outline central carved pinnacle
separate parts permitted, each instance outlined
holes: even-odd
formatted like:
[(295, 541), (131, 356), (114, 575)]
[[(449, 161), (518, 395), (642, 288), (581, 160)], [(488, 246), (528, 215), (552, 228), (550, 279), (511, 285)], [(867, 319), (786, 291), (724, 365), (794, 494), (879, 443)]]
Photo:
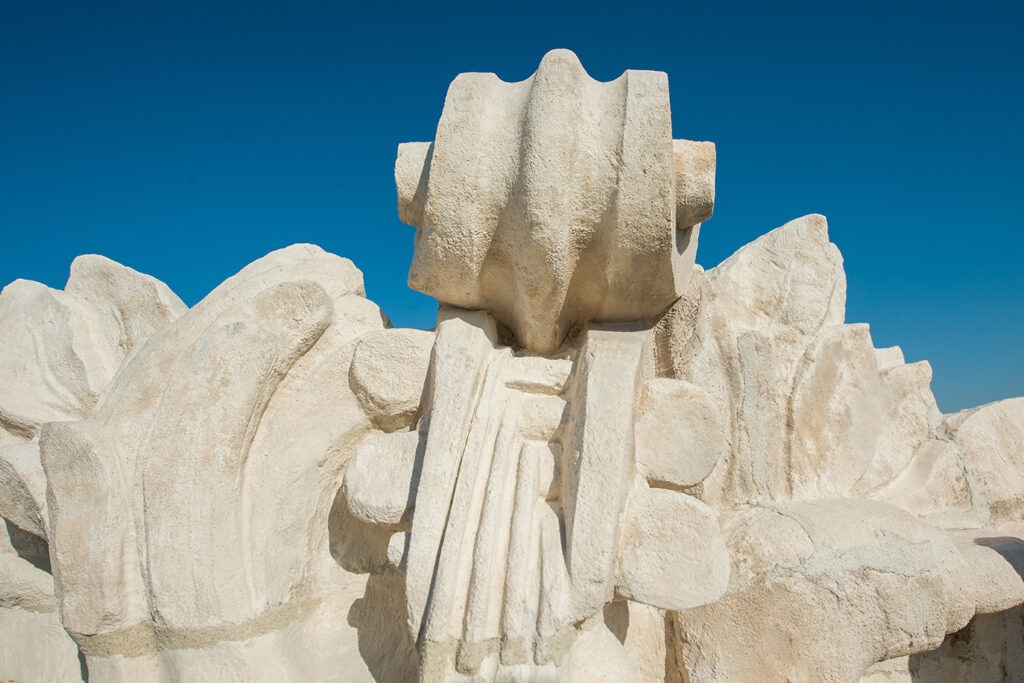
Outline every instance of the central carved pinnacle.
[(672, 140), (667, 74), (661, 72), (628, 70), (615, 81), (601, 83), (589, 77), (572, 51), (549, 51), (533, 76), (519, 83), (507, 83), (490, 73), (461, 73), (450, 85), (434, 143), (400, 144), (395, 171), (401, 220), (419, 228), (408, 285), (455, 307), (487, 310), (512, 331), (521, 345), (537, 353), (551, 353), (561, 345), (569, 331), (583, 323), (647, 320), (659, 316), (683, 293), (693, 265), (700, 222), (711, 216), (714, 197), (715, 149), (713, 143)]

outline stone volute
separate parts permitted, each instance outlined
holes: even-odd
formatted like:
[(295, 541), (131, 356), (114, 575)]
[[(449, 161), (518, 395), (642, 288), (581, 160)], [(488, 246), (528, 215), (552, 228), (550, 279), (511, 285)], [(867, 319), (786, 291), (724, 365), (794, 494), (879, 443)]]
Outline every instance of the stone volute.
[(700, 222), (711, 216), (714, 198), (715, 148), (713, 143), (672, 140), (667, 74), (661, 72), (628, 70), (612, 82), (602, 83), (589, 77), (572, 51), (549, 51), (532, 77), (510, 84), (489, 73), (461, 73), (450, 86), (434, 142), (400, 144), (395, 170), (400, 219), (418, 228), (408, 285), (452, 306), (487, 310), (512, 331), (519, 344), (536, 353), (555, 352), (571, 331), (588, 322), (613, 322), (652, 319), (664, 312), (683, 292), (693, 265)]

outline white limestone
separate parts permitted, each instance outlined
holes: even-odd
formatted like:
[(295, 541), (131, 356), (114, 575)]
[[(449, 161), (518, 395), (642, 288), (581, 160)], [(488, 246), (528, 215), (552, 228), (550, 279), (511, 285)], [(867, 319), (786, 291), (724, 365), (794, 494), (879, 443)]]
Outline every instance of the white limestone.
[(399, 217), (418, 228), (409, 283), (441, 301), (435, 331), (395, 329), (365, 294), (354, 264), (307, 244), (276, 251), (244, 268), (189, 311), (163, 284), (99, 256), (77, 258), (64, 291), (16, 280), (0, 297), (0, 680), (492, 681), (963, 681), (1024, 679), (1019, 632), (1024, 593), (1024, 399), (1006, 400), (943, 417), (932, 397), (928, 362), (907, 362), (898, 346), (876, 350), (867, 325), (845, 322), (845, 274), (822, 215), (802, 217), (764, 235), (710, 271), (694, 265), (697, 238), (714, 205), (715, 145), (672, 139), (666, 74), (630, 71), (609, 84), (590, 80), (572, 52), (552, 51), (527, 81), (507, 84), (491, 74), (463, 74), (450, 88), (434, 142), (400, 145), (395, 170)]
[(419, 432), (397, 432), (377, 436), (362, 442), (346, 469), (343, 489), (349, 508), (356, 517), (366, 522), (387, 525), (400, 525), (412, 511), (411, 502), (412, 494), (418, 483), (416, 472), (416, 460), (422, 457), (421, 440)]
[(387, 329), (361, 337), (355, 348), (349, 375), (352, 388), (365, 412), (371, 416), (377, 426), (386, 431), (391, 431), (412, 425), (417, 417), (421, 406), (421, 397), (429, 365), (430, 355), (435, 336), (429, 332), (407, 329)]
[(637, 493), (632, 499), (628, 517), (623, 526), (619, 566), (618, 593), (635, 601), (670, 610), (683, 610), (714, 602), (725, 592), (729, 576), (729, 557), (714, 511), (693, 498), (661, 489), (651, 489)]
[(696, 386), (684, 381), (665, 378), (654, 378), (644, 383), (638, 400), (635, 430), (635, 448), (638, 468), (649, 481), (683, 488), (699, 484), (708, 476), (724, 452), (725, 444), (723, 429), (718, 408), (709, 394)]
[(661, 72), (628, 71), (611, 83), (599, 83), (588, 76), (573, 53), (559, 49), (545, 55), (535, 75), (520, 83), (505, 83), (492, 74), (461, 74), (450, 86), (434, 143), (413, 143), (400, 147), (395, 170), (400, 217), (418, 228), (409, 285), (455, 307), (487, 309), (533, 352), (550, 353), (559, 347), (572, 327), (590, 321), (627, 321), (658, 316), (685, 289), (697, 244), (697, 225), (712, 215), (715, 159), (713, 144), (672, 141), (667, 76)]
[(34, 282), (18, 280), (6, 286), (0, 294), (0, 349), (5, 350), (0, 383), (0, 445), (37, 437), (40, 424), (47, 421), (80, 419), (88, 415), (131, 350), (184, 312), (185, 306), (163, 283), (99, 256), (88, 255), (75, 259), (64, 291), (54, 290)]
[(962, 449), (981, 490), (996, 517), (1011, 520), (1019, 520), (1024, 507), (1024, 404), (1024, 398), (1015, 398), (986, 405), (945, 416), (943, 428)]
[[(846, 681), (858, 679), (873, 662), (938, 647), (946, 633), (961, 629), (974, 614), (975, 602), (965, 583), (968, 577), (965, 562), (952, 540), (895, 507), (851, 498), (782, 505), (774, 513), (789, 518), (786, 524), (759, 524), (762, 535), (752, 548), (750, 535), (733, 536), (730, 542), (740, 541), (745, 572), (738, 567), (725, 598), (710, 605), (678, 614), (680, 644), (691, 679), (711, 681), (796, 680)], [(772, 546), (786, 542), (791, 523), (800, 529), (811, 543), (781, 552)], [(767, 556), (754, 559), (750, 552)]]

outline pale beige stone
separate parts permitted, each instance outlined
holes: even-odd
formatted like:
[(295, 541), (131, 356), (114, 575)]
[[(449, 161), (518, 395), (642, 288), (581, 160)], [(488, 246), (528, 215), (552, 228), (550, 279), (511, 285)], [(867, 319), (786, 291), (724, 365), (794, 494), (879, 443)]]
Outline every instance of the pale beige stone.
[(875, 456), (864, 474), (851, 491), (856, 495), (863, 495), (892, 480), (897, 473), (908, 466), (917, 451), (934, 437), (941, 421), (941, 415), (931, 390), (932, 368), (926, 360), (917, 363), (897, 365), (880, 371), (880, 378), (886, 390), (886, 425), (879, 434), (879, 439), (875, 447)]
[(729, 313), (729, 323), (739, 328), (769, 331), (791, 345), (798, 345), (801, 337), (815, 333), (824, 326), (842, 324), (845, 316), (846, 282), (840, 252), (828, 239), (826, 220), (822, 215), (812, 214), (795, 220), (766, 234), (741, 249), (709, 273), (717, 294), (717, 305)]
[(685, 288), (697, 243), (695, 224), (709, 216), (713, 205), (714, 149), (710, 143), (684, 143), (673, 147), (667, 77), (661, 72), (629, 71), (608, 84), (590, 79), (572, 52), (557, 50), (547, 53), (533, 77), (518, 83), (505, 83), (492, 74), (461, 74), (450, 86), (433, 145), (414, 143), (400, 147), (395, 169), (400, 217), (418, 227), (414, 257), (409, 277), (410, 286), (453, 306), (487, 309), (530, 350), (547, 354), (559, 347), (573, 326), (591, 321), (619, 321), (652, 318), (666, 310)]
[[(0, 680), (23, 681), (83, 681), (77, 647), (64, 629), (59, 618), (53, 580), (47, 569), (45, 542), (39, 538), (30, 538), (25, 531), (12, 526), (10, 522), (0, 521)], [(12, 541), (9, 532), (20, 535), (17, 549)], [(27, 548), (22, 544), (26, 541), (38, 543), (39, 548)], [(42, 554), (30, 554), (30, 550), (42, 550)]]
[(631, 485), (633, 461), (633, 409), (636, 397), (637, 366), (646, 340), (642, 332), (604, 328), (587, 330), (580, 347), (576, 382), (570, 399), (573, 407), (563, 444), (565, 463), (563, 474), (566, 547), (566, 558), (573, 589), (572, 616), (576, 620), (598, 612), (612, 597), (617, 550), (616, 537)]
[(433, 332), (409, 329), (389, 329), (371, 333), (363, 337), (356, 345), (349, 375), (352, 388), (364, 409), (378, 427), (387, 431), (410, 427), (418, 417), (434, 339)]
[[(328, 551), (328, 516), (350, 451), (372, 427), (347, 381), (354, 340), (364, 333), (381, 329), (387, 320), (359, 295), (361, 279), (350, 263), (311, 247), (299, 246), (276, 252), (240, 272), (128, 359), (90, 421), (45, 425), (39, 445), (47, 478), (51, 548), (64, 625), (84, 643), (86, 658), (109, 677), (151, 677), (166, 666), (195, 672), (239, 672), (290, 651), (295, 636), (275, 635), (290, 629), (355, 641), (356, 631), (345, 624), (340, 631), (316, 625), (317, 605), (338, 599), (351, 601), (364, 585), (331, 561)], [(309, 673), (322, 658), (307, 658), (297, 670), (279, 659), (269, 671)], [(215, 645), (220, 657), (187, 656), (196, 643)], [(252, 658), (226, 642), (252, 641)]]
[[(467, 313), (445, 310), (438, 326), (431, 370), (432, 393), (430, 407), (431, 426), (423, 458), (423, 466), (416, 492), (416, 513), (413, 519), (406, 582), (406, 603), (411, 634), (418, 638), (431, 604), (439, 604), (438, 610), (456, 610), (449, 593), (454, 591), (460, 565), (459, 554), (472, 553), (461, 533), (471, 533), (472, 527), (464, 523), (472, 502), (468, 500), (453, 518), (451, 511), (465, 449), (477, 456), (476, 450), (487, 437), (488, 406), (496, 389), (496, 371), (487, 372), (491, 352), (497, 340), (497, 332), (493, 321), (485, 313)], [(449, 556), (453, 573), (445, 582), (435, 578), (442, 552), (442, 539), (455, 549)], [(440, 641), (459, 635), (450, 633), (455, 616), (439, 617), (435, 622)], [(472, 494), (472, 476), (465, 479), (466, 495)], [(481, 414), (477, 421), (483, 423), (473, 431), (475, 415), (479, 409)], [(451, 536), (445, 530), (450, 526), (456, 526)]]
[(789, 499), (792, 495), (790, 476), (790, 402), (804, 355), (824, 330), (843, 322), (846, 286), (840, 254), (829, 241), (824, 217), (813, 215), (797, 219), (759, 238), (707, 273), (696, 268), (690, 287), (659, 323), (654, 334), (654, 353), (659, 372), (694, 384), (709, 394), (723, 417), (726, 439), (723, 457), (703, 484), (701, 496), (715, 507), (726, 508), (736, 504)]
[[(858, 681), (874, 663), (938, 647), (946, 634), (962, 629), (974, 613), (975, 598), (964, 581), (969, 575), (964, 558), (948, 536), (888, 504), (849, 499), (799, 503), (776, 508), (777, 513), (791, 518), (812, 541), (813, 553), (787, 554), (792, 559), (805, 555), (799, 565), (791, 568), (779, 563), (741, 561), (748, 579), (735, 585), (716, 603), (678, 613), (679, 642), (690, 679), (712, 681), (782, 680)], [(776, 527), (781, 537), (766, 535), (761, 542), (769, 548), (792, 532), (784, 525)], [(759, 565), (768, 570), (750, 578), (750, 570)], [(744, 534), (729, 538), (750, 544)]]
[(911, 674), (909, 656), (884, 660), (871, 666), (860, 679), (858, 683), (913, 683), (913, 675)]
[(44, 539), (48, 537), (49, 522), (46, 501), (46, 478), (39, 459), (39, 445), (38, 440), (31, 441), (0, 448), (0, 517), (9, 520), (23, 529)]
[(23, 557), (13, 545), (9, 535), (10, 531), (19, 532), (8, 524), (0, 526), (0, 610), (15, 609), (38, 613), (52, 613), (56, 611), (57, 605), (52, 578), (45, 569), (45, 564), (40, 563), (38, 557), (33, 557), (34, 563)]
[(416, 475), (417, 459), (422, 459), (422, 444), (419, 432), (396, 432), (376, 436), (362, 443), (346, 469), (343, 485), (349, 508), (356, 517), (366, 522), (389, 525), (400, 525), (412, 511), (412, 494), (419, 482)]
[(100, 257), (77, 258), (63, 292), (18, 280), (0, 296), (0, 679), (67, 680), (88, 680), (601, 681), (801, 681), (1016, 680), (1024, 671), (1020, 607), (1024, 600), (1024, 399), (1013, 399), (942, 417), (931, 392), (928, 362), (906, 363), (900, 348), (874, 349), (867, 326), (844, 324), (846, 277), (822, 216), (800, 218), (758, 239), (709, 272), (694, 264), (699, 231), (714, 206), (715, 145), (672, 139), (666, 75), (632, 70), (608, 84), (591, 80), (572, 53), (557, 49), (526, 82), (504, 83), (491, 74), (463, 74), (450, 88), (435, 142), (401, 145), (395, 167), (399, 217), (418, 227), (410, 283), (442, 301), (436, 331), (396, 330), (364, 294), (361, 274), (348, 260), (299, 244), (253, 262), (189, 311), (163, 284)]
[(185, 306), (163, 283), (102, 257), (89, 254), (75, 259), (64, 291), (55, 290), (34, 282), (18, 280), (5, 287), (0, 296), (0, 349), (5, 350), (0, 361), (0, 444), (28, 439), (38, 434), (39, 426), (45, 421), (81, 419), (89, 415), (107, 388), (113, 376), (132, 350), (187, 310)]
[(714, 602), (724, 594), (729, 578), (729, 555), (714, 512), (704, 504), (689, 496), (662, 489), (649, 489), (634, 493), (630, 500), (628, 517), (623, 525), (619, 561), (617, 589), (621, 595), (662, 609), (683, 610)]
[(1002, 519), (1017, 520), (1024, 509), (1024, 398), (1014, 398), (977, 407), (944, 417), (944, 429), (961, 447), (972, 466), (973, 473), (986, 496), (993, 515)]
[(998, 613), (978, 615), (964, 629), (949, 635), (939, 648), (909, 657), (908, 667), (914, 681), (967, 681), (971, 682), (1006, 681), (1016, 681), (1024, 679), (1024, 643), (1021, 638), (1021, 624), (1024, 617), (1024, 608), (1018, 606)]
[(775, 570), (791, 570), (797, 568), (815, 552), (814, 542), (798, 522), (791, 517), (769, 508), (752, 507), (739, 509), (723, 515), (722, 525), (732, 562), (730, 583), (733, 588), (747, 584), (757, 577), (767, 574)]
[(886, 393), (877, 369), (867, 325), (847, 325), (826, 328), (805, 356), (792, 391), (791, 408), (792, 431), (789, 438), (790, 450), (787, 467), (792, 497), (797, 499), (837, 497), (847, 495), (865, 474), (876, 453), (880, 435), (886, 424), (887, 410)]
[(675, 177), (676, 213), (676, 222), (678, 226), (696, 226), (711, 218), (715, 194), (716, 150), (714, 143), (683, 140), (673, 140), (673, 162)]
[(1024, 579), (1020, 572), (1024, 565), (1024, 525), (1019, 523), (1009, 528), (987, 528), (951, 531), (951, 535), (970, 570), (969, 583), (966, 588), (974, 596), (976, 614), (992, 614), (1016, 607), (1024, 603)]
[(975, 483), (961, 449), (954, 442), (934, 439), (922, 444), (908, 464), (880, 489), (872, 493), (872, 497), (891, 502), (940, 526), (962, 526), (970, 520), (981, 521), (987, 517), (987, 501)]
[(527, 393), (548, 394), (558, 395), (566, 385), (573, 366), (572, 361), (568, 359), (539, 357), (520, 353), (509, 362), (506, 372), (506, 381), (509, 386)]
[(674, 658), (667, 648), (666, 625), (668, 618), (666, 611), (630, 600), (618, 600), (605, 607), (603, 614), (606, 627), (611, 631), (623, 646), (629, 659), (637, 669), (638, 676), (636, 680), (643, 683), (662, 683), (666, 681), (674, 681)]
[(724, 434), (718, 407), (707, 392), (685, 381), (666, 378), (656, 378), (646, 381), (641, 388), (636, 410), (635, 443), (637, 465), (641, 473), (651, 482), (679, 487), (689, 487), (699, 483), (707, 477), (724, 453), (725, 445)]
[(902, 349), (898, 346), (875, 349), (876, 362), (880, 371), (882, 371), (905, 364), (904, 355)]
[(624, 647), (608, 629), (599, 617), (585, 623), (582, 628), (582, 636), (571, 651), (563, 668), (565, 672), (562, 678), (568, 683), (613, 683), (639, 680), (640, 672), (630, 659)]
[(36, 612), (19, 609), (0, 608), (0, 666), (0, 680), (11, 681), (43, 681), (57, 683), (78, 683), (84, 680), (76, 646), (63, 629), (55, 611)]

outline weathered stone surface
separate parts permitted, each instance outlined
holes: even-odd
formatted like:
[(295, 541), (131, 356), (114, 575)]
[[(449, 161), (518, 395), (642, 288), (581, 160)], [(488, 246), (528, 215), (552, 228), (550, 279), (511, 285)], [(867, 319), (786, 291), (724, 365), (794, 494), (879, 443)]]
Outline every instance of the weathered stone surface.
[(1014, 398), (959, 412), (944, 418), (944, 429), (961, 447), (972, 466), (973, 473), (986, 496), (993, 515), (1001, 519), (1017, 520), (1024, 511), (1024, 398)]
[[(443, 319), (439, 321), (431, 371), (431, 428), (423, 456), (423, 466), (416, 492), (416, 514), (413, 521), (409, 552), (409, 567), (406, 579), (406, 601), (411, 634), (418, 637), (435, 590), (442, 594), (453, 588), (435, 584), (434, 575), (438, 568), (443, 539), (455, 548), (464, 545), (463, 538), (448, 537), (445, 528), (463, 523), (471, 501), (462, 502), (462, 518), (457, 514), (453, 520), (450, 512), (465, 450), (474, 451), (486, 437), (486, 427), (478, 427), (473, 441), (467, 442), (475, 421), (487, 423), (495, 389), (494, 371), (487, 370), (497, 333), (493, 321), (484, 313), (444, 312)], [(439, 609), (450, 607), (451, 598), (446, 596)], [(442, 624), (439, 616), (437, 628), (448, 628), (449, 624)], [(458, 532), (472, 533), (468, 530), (455, 527)], [(457, 568), (459, 560), (452, 556)], [(477, 410), (482, 415), (476, 420)]]
[(417, 460), (422, 458), (422, 444), (419, 432), (397, 432), (374, 437), (362, 443), (345, 471), (344, 490), (349, 508), (357, 518), (370, 523), (393, 525), (399, 525), (412, 509), (412, 495), (418, 485)]
[(629, 600), (618, 600), (606, 606), (603, 613), (605, 625), (623, 646), (629, 659), (637, 669), (637, 681), (644, 683), (651, 683), (667, 681), (676, 682), (679, 670), (674, 651), (668, 650), (668, 639), (666, 633), (669, 612), (637, 602)]
[(1019, 522), (1011, 525), (1001, 525), (997, 528), (980, 528), (964, 530), (952, 530), (950, 534), (969, 567), (972, 579), (966, 589), (973, 594), (978, 614), (992, 614), (1004, 611), (1024, 603), (1024, 539), (1024, 524)]
[(8, 532), (24, 533), (0, 522), (0, 637), (0, 680), (23, 681), (39, 680), (48, 681), (83, 681), (77, 647), (62, 626), (57, 613), (57, 604), (52, 577), (47, 573), (44, 558), (29, 556), (36, 564), (26, 559), (26, 548), (17, 549)]
[(821, 333), (843, 322), (846, 286), (840, 254), (829, 241), (824, 217), (813, 215), (790, 222), (753, 242), (707, 273), (696, 270), (689, 288), (659, 323), (654, 336), (654, 349), (659, 372), (697, 385), (712, 397), (723, 419), (727, 442), (723, 457), (703, 485), (703, 498), (717, 508), (766, 500), (784, 500), (793, 496), (789, 468), (790, 413), (793, 387), (807, 364), (803, 357)]
[(875, 498), (891, 502), (942, 527), (956, 528), (977, 525), (988, 517), (987, 499), (975, 480), (962, 451), (956, 443), (944, 440), (932, 439), (919, 448), (908, 465), (885, 485), (871, 494)]
[(725, 446), (724, 434), (718, 407), (708, 393), (685, 381), (662, 378), (648, 380), (641, 388), (636, 411), (635, 444), (638, 469), (650, 482), (679, 487), (688, 487), (699, 483), (706, 478), (723, 454)]
[[(807, 680), (840, 681), (857, 680), (876, 662), (938, 647), (947, 633), (961, 629), (975, 612), (975, 598), (964, 583), (969, 570), (951, 539), (891, 505), (853, 499), (797, 503), (770, 512), (789, 518), (780, 524), (763, 512), (741, 521), (742, 528), (756, 521), (761, 540), (752, 544), (749, 532), (729, 533), (730, 552), (735, 553), (733, 577), (726, 595), (717, 603), (678, 613), (679, 641), (691, 680), (724, 681), (757, 680)], [(784, 551), (776, 548), (780, 542), (788, 546)]]
[(621, 595), (662, 609), (683, 610), (714, 602), (725, 592), (729, 576), (729, 556), (714, 512), (704, 504), (688, 496), (666, 490), (650, 489), (634, 494), (630, 502), (629, 516), (623, 525), (620, 553), (617, 590)]
[(652, 318), (666, 310), (685, 288), (697, 243), (696, 224), (710, 216), (713, 200), (715, 148), (709, 143), (672, 143), (667, 76), (661, 72), (629, 71), (608, 84), (590, 79), (574, 54), (565, 49), (547, 53), (533, 77), (518, 83), (505, 83), (492, 74), (461, 74), (450, 86), (434, 144), (416, 143), (400, 147), (396, 169), (400, 218), (419, 227), (409, 285), (453, 306), (487, 309), (532, 352), (554, 352), (574, 325), (595, 321), (623, 321)]
[(875, 454), (879, 436), (886, 424), (888, 404), (876, 363), (869, 333), (866, 324), (828, 327), (804, 356), (792, 393), (791, 408), (792, 430), (788, 436), (790, 452), (786, 466), (791, 496), (796, 499), (830, 498), (848, 494), (862, 478)]
[(637, 368), (645, 339), (643, 333), (610, 329), (587, 330), (582, 341), (572, 404), (576, 407), (568, 426), (563, 448), (566, 456), (563, 479), (566, 526), (567, 564), (573, 587), (572, 613), (576, 619), (595, 612), (611, 599), (616, 558), (615, 532), (619, 525), (632, 482), (633, 410), (636, 399)]
[(719, 301), (718, 306), (727, 313), (730, 324), (737, 328), (763, 331), (781, 339), (791, 349), (789, 357), (799, 350), (800, 341), (825, 326), (843, 324), (845, 313), (846, 283), (840, 252), (828, 239), (826, 218), (813, 214), (795, 220), (766, 234), (740, 250), (709, 273)]
[[(732, 584), (737, 585), (745, 584), (757, 577), (778, 570), (792, 570), (798, 567), (814, 553), (815, 547), (811, 538), (799, 523), (791, 517), (773, 509), (757, 507), (737, 509), (723, 516), (722, 525), (732, 562)], [(769, 544), (765, 539), (773, 539)]]
[(89, 415), (130, 351), (183, 313), (187, 308), (163, 283), (99, 256), (89, 255), (75, 259), (64, 291), (54, 290), (34, 282), (18, 280), (5, 287), (0, 296), (0, 348), (5, 349), (0, 362), (0, 444), (26, 440), (38, 434), (39, 425), (46, 421), (80, 419)]
[(5, 634), (0, 640), (0, 679), (12, 681), (44, 681), (58, 683), (80, 683), (83, 679), (77, 648), (62, 627), (55, 611), (37, 612), (20, 609), (0, 608), (0, 633)]
[(964, 629), (949, 635), (940, 647), (934, 650), (909, 657), (907, 663), (908, 681), (1016, 681), (1024, 678), (1024, 639), (1021, 635), (1024, 624), (1024, 608), (1018, 606), (1002, 612), (977, 616)]
[(378, 427), (388, 432), (412, 425), (419, 414), (434, 338), (433, 332), (408, 329), (386, 329), (366, 335), (356, 345), (349, 375), (351, 386), (364, 409)]
[[(359, 295), (362, 280), (349, 262), (300, 245), (270, 255), (237, 274), (133, 356), (117, 375), (105, 400), (89, 421), (46, 425), (40, 442), (47, 483), (54, 575), (60, 587), (62, 623), (78, 638), (91, 665), (134, 678), (170, 657), (188, 670), (203, 671), (202, 657), (191, 660), (164, 654), (201, 643), (254, 641), (251, 647), (273, 657), (292, 637), (261, 635), (291, 629), (328, 633), (315, 624), (318, 605), (333, 599), (349, 579), (327, 559), (328, 515), (349, 451), (372, 426), (347, 382), (354, 343), (360, 334), (383, 328), (385, 318)], [(222, 657), (214, 672), (241, 666), (231, 646), (220, 647)], [(122, 656), (151, 658), (151, 663), (122, 660)], [(272, 670), (289, 670), (279, 661)]]
[(37, 440), (31, 441), (0, 448), (0, 517), (9, 520), (21, 528), (44, 539), (48, 537), (49, 522), (46, 501), (46, 478), (39, 459), (39, 444)]
[(665, 74), (630, 71), (609, 84), (590, 80), (572, 53), (555, 50), (526, 82), (506, 84), (490, 74), (463, 74), (450, 88), (435, 142), (401, 145), (395, 167), (399, 216), (419, 228), (410, 283), (442, 300), (436, 331), (396, 330), (363, 292), (362, 276), (350, 262), (307, 244), (276, 251), (232, 276), (190, 311), (161, 283), (95, 255), (76, 260), (63, 292), (17, 280), (0, 295), (0, 680), (665, 681), (806, 681), (1017, 680), (1024, 671), (1020, 608), (1024, 595), (1024, 398), (942, 416), (931, 394), (928, 362), (906, 363), (900, 348), (875, 349), (866, 324), (844, 324), (846, 277), (822, 216), (806, 216), (772, 231), (707, 272), (694, 265), (697, 238), (714, 204), (714, 144), (672, 140)]

